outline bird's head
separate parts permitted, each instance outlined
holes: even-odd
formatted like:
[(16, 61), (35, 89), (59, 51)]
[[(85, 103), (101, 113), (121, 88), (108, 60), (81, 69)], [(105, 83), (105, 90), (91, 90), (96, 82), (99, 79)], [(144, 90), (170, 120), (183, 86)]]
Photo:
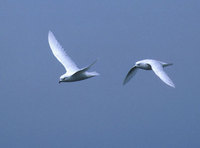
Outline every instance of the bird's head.
[(136, 62), (135, 65), (136, 67), (140, 67), (141, 65), (141, 63), (140, 62)]
[(69, 78), (65, 75), (61, 75), (63, 76), (60, 76), (59, 83), (68, 81)]

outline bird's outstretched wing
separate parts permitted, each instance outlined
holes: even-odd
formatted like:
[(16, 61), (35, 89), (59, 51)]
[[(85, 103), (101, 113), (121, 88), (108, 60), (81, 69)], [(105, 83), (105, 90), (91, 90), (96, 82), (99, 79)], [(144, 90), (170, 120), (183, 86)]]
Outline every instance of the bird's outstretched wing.
[(48, 41), (51, 49), (54, 55), (58, 60), (65, 68), (68, 74), (69, 73), (73, 73), (79, 70), (79, 69), (76, 65), (67, 54), (65, 51), (56, 39), (54, 35), (51, 31), (49, 31), (48, 36)]
[(168, 85), (175, 88), (175, 86), (173, 82), (172, 81), (165, 72), (162, 65), (157, 61), (151, 61), (147, 63), (150, 64), (152, 69), (159, 78)]
[(135, 66), (131, 68), (125, 78), (123, 84), (124, 86), (136, 73), (138, 68)]

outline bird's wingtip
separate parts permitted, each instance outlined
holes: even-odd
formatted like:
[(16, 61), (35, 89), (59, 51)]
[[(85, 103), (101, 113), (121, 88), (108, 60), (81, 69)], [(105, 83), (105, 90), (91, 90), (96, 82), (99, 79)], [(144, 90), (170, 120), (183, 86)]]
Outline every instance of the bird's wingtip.
[(175, 88), (175, 85), (174, 84), (170, 86), (173, 86), (171, 87)]
[(123, 82), (123, 87), (127, 82), (125, 79)]
[(53, 34), (51, 30), (48, 31), (48, 35), (49, 37), (52, 33)]
[(170, 87), (175, 88), (175, 84), (172, 82), (168, 84)]

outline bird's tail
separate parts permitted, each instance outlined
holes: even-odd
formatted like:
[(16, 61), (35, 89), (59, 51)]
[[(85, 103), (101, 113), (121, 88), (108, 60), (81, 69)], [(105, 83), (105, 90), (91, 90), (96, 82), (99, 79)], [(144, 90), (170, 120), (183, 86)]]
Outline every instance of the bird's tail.
[(172, 63), (164, 63), (163, 66), (164, 67), (170, 66), (174, 64)]
[(99, 76), (100, 74), (95, 71), (91, 72), (88, 72), (92, 75), (95, 76)]
[(172, 63), (168, 63), (160, 61), (159, 62), (163, 65), (161, 66), (166, 67), (169, 66), (174, 64)]

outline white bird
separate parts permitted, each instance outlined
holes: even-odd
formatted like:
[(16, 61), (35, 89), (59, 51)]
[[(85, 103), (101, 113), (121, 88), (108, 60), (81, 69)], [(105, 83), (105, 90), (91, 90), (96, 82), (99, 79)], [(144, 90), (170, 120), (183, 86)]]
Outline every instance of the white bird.
[(64, 67), (66, 71), (66, 73), (60, 76), (59, 84), (61, 82), (71, 82), (78, 81), (93, 77), (99, 75), (97, 72), (88, 72), (88, 71), (91, 67), (93, 65), (97, 62), (96, 61), (92, 63), (92, 64), (87, 67), (80, 69), (77, 66), (71, 59), (67, 54), (65, 51), (56, 39), (52, 32), (50, 31), (49, 30), (48, 37), (48, 41), (51, 49), (54, 55), (58, 60)]
[(156, 75), (164, 82), (168, 85), (174, 88), (175, 88), (175, 86), (171, 79), (168, 76), (164, 71), (163, 67), (165, 67), (173, 64), (171, 63), (167, 63), (151, 59), (147, 59), (143, 60), (136, 62), (134, 66), (130, 69), (124, 80), (123, 84), (125, 85), (135, 74), (138, 69), (151, 70), (153, 70)]

